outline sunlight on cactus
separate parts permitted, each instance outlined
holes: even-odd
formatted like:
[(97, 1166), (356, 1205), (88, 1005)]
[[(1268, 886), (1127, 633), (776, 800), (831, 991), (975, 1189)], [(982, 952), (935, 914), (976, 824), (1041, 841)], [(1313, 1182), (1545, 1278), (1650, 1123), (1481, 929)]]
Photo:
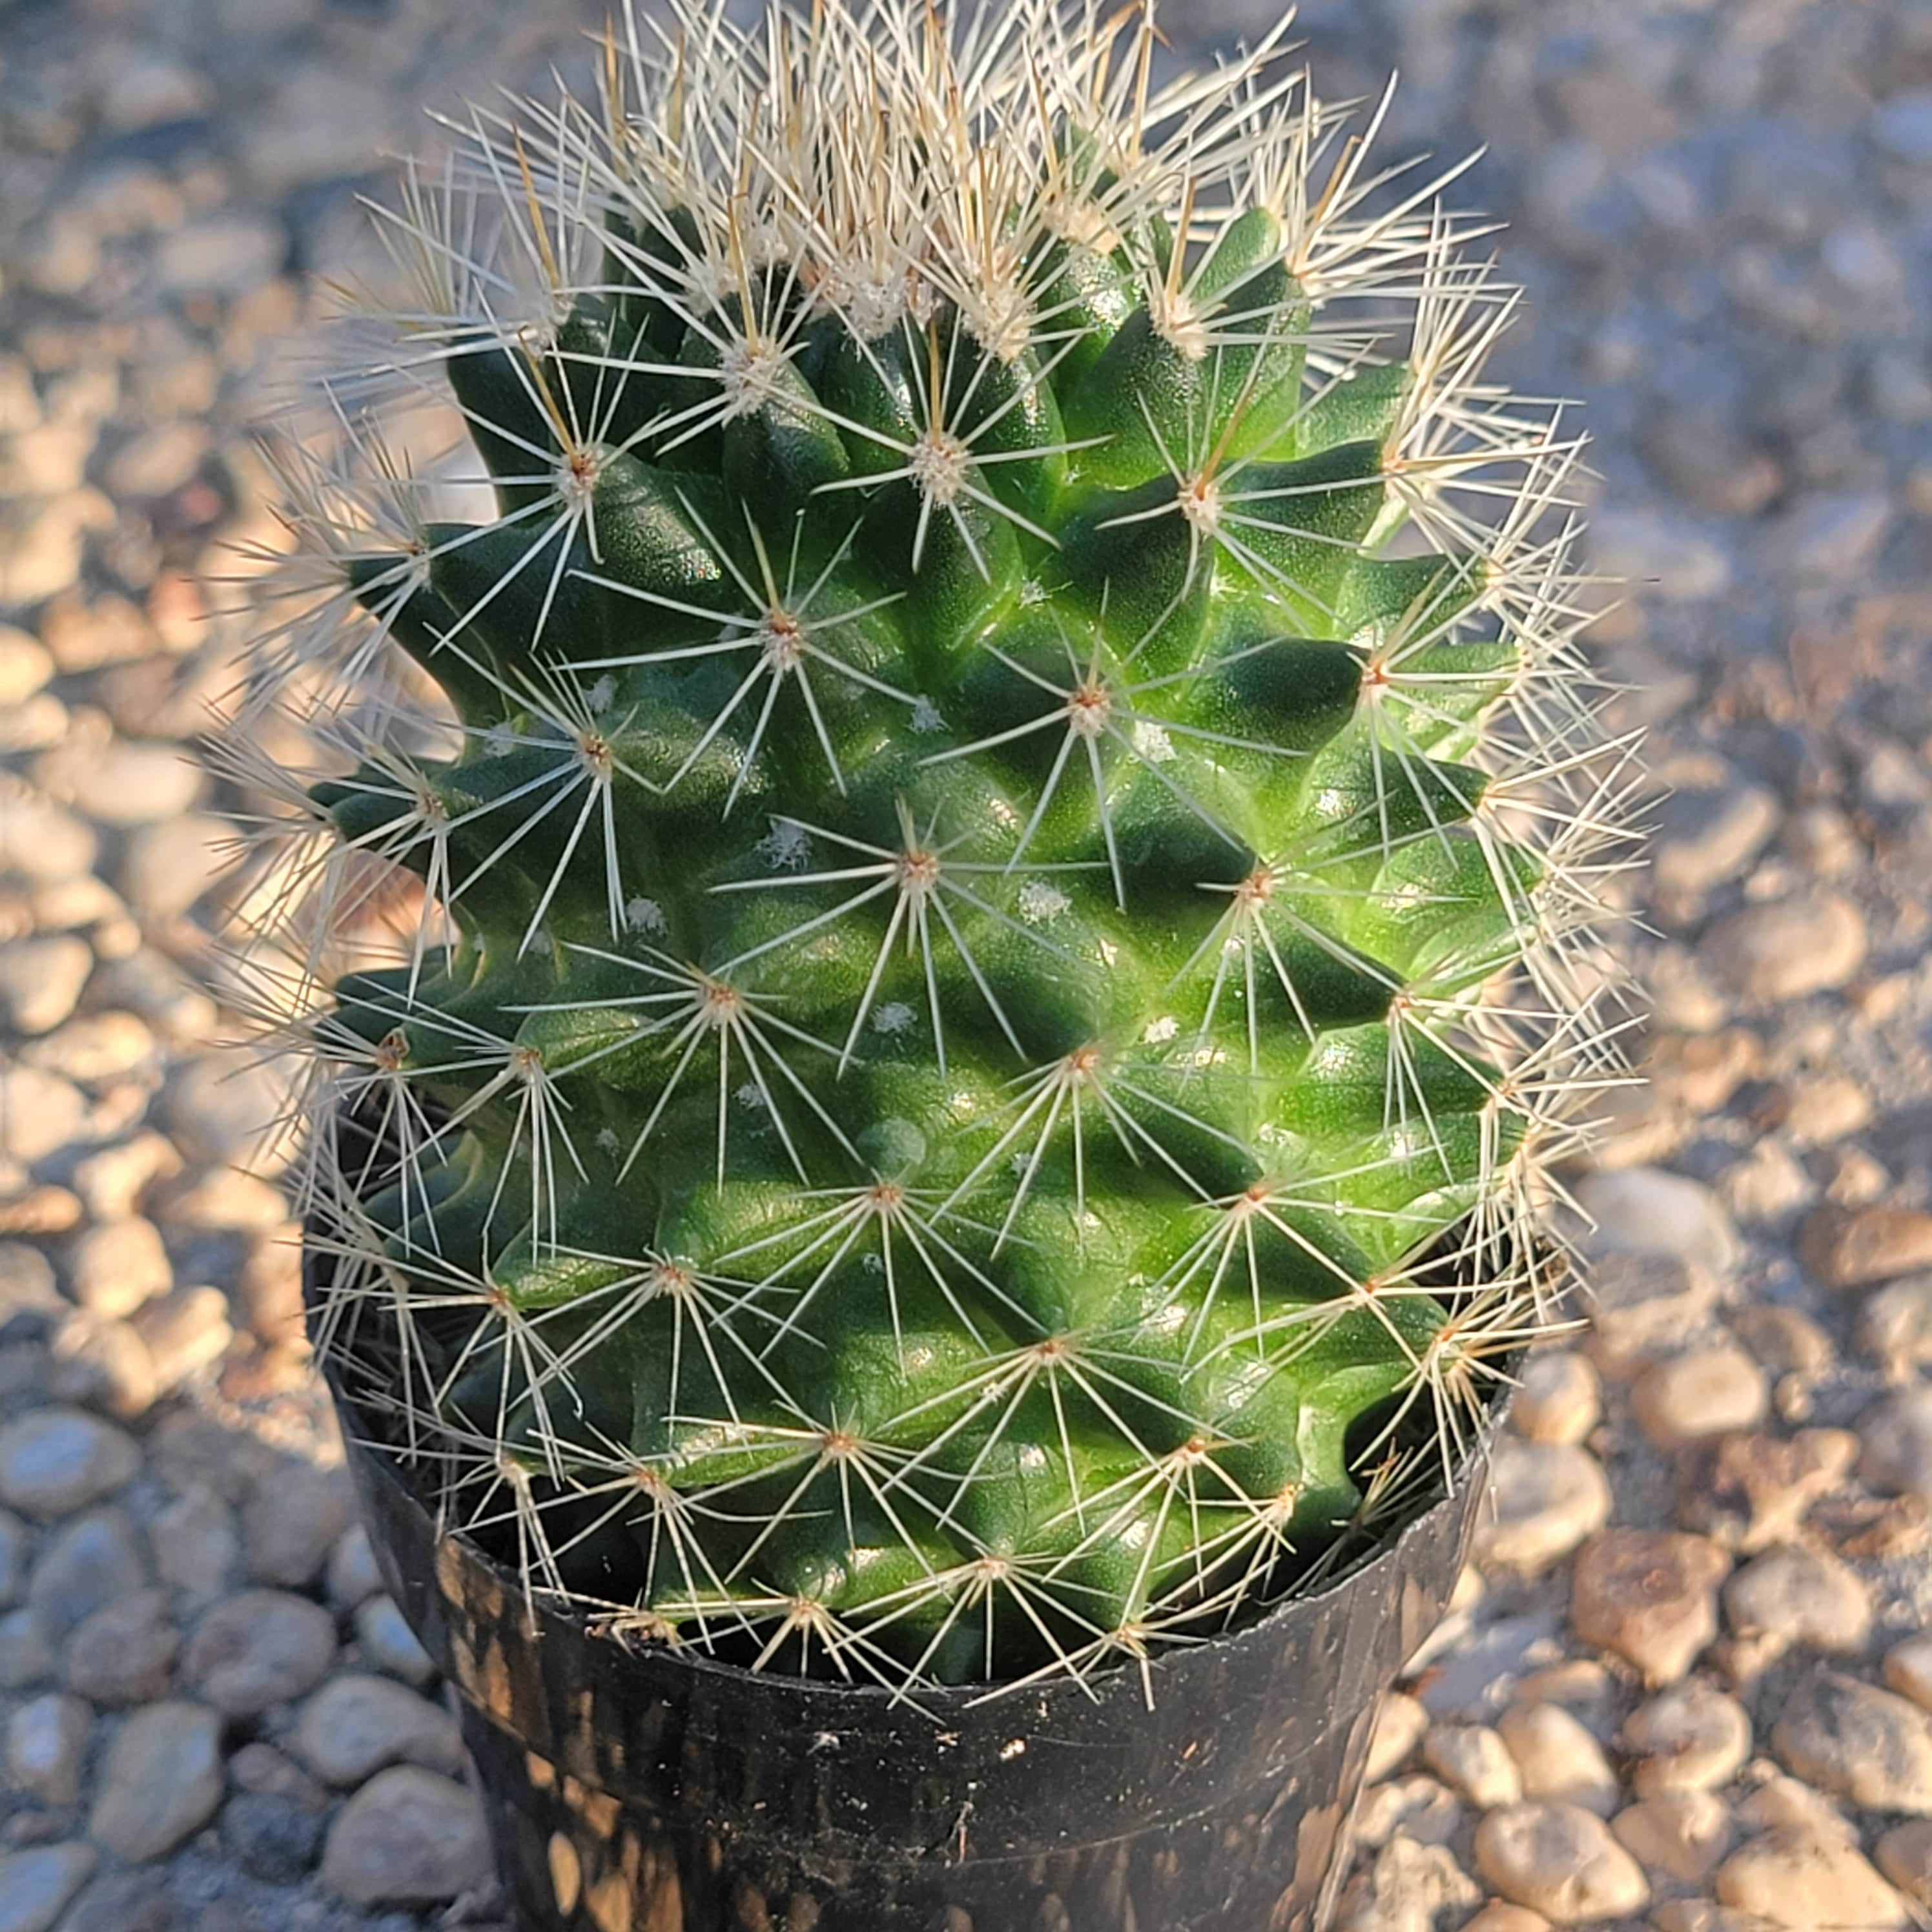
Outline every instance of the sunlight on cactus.
[[(934, 11), (914, 0), (778, 8), (753, 32), (688, 0), (666, 25), (628, 10), (604, 44), (599, 97), (476, 113), (378, 221), (394, 286), (350, 303), (344, 365), (321, 386), (336, 446), (268, 437), (294, 536), (227, 764), (265, 797), (253, 997), (312, 1060), (306, 1214), (332, 1272), (318, 1322), (357, 1396), (464, 1528), (621, 1629), (765, 1668), (918, 1687), (1087, 1672), (1211, 1632), (1336, 1571), (1457, 1466), (1517, 1349), (1548, 1319), (1565, 1263), (1543, 1219), (1581, 1110), (1620, 1074), (1621, 982), (1600, 952), (1604, 881), (1626, 863), (1632, 747), (1599, 730), (1573, 549), (1578, 440), (1483, 375), (1516, 299), (1438, 199), (1450, 176), (1370, 166), (1376, 121), (1315, 102), (1276, 34), (1210, 73), (1165, 82), (1151, 13), (1048, 1)], [(474, 453), (410, 473), (397, 426), (452, 397)], [(301, 717), (317, 762), (290, 773), (254, 747), (269, 710)], [(493, 520), (436, 517), (450, 482), (494, 489)]]

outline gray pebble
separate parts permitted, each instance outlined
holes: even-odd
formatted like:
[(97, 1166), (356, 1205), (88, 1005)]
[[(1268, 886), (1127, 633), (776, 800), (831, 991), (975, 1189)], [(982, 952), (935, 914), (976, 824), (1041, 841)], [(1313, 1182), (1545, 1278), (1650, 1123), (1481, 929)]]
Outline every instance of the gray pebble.
[(139, 1445), (124, 1431), (78, 1408), (55, 1405), (32, 1412), (0, 1428), (0, 1502), (26, 1514), (44, 1519), (62, 1516), (84, 1508), (127, 1483), (141, 1466)]
[(242, 1531), (249, 1570), (256, 1581), (291, 1588), (305, 1588), (319, 1580), (334, 1546), (356, 1519), (353, 1496), (346, 1469), (290, 1460), (256, 1488), (243, 1508)]
[(74, 1696), (50, 1692), (16, 1707), (6, 1726), (5, 1774), (10, 1787), (46, 1804), (62, 1808), (76, 1804), (81, 1795), (82, 1767), (93, 1724), (93, 1713), (86, 1702)]
[(92, 1846), (80, 1842), (38, 1846), (0, 1856), (0, 1932), (49, 1932), (94, 1870), (98, 1856)]
[(1820, 1789), (1870, 1808), (1922, 1815), (1932, 1814), (1932, 1718), (1902, 1697), (1847, 1676), (1828, 1672), (1802, 1680), (1778, 1718), (1772, 1742), (1780, 1760), (1800, 1778)]
[(292, 1798), (269, 1792), (242, 1792), (229, 1799), (220, 1811), (219, 1826), (224, 1845), (245, 1872), (268, 1883), (286, 1885), (298, 1883), (316, 1863), (321, 1846), (324, 1822), (316, 1812)]
[(71, 1082), (33, 1066), (0, 1066), (0, 1154), (32, 1166), (78, 1138), (86, 1125), (88, 1110), (84, 1096)]
[(145, 1587), (150, 1580), (141, 1538), (131, 1518), (122, 1508), (110, 1507), (89, 1512), (64, 1524), (48, 1537), (35, 1562), (28, 1586), (27, 1603), (38, 1626), (51, 1641), (59, 1642), (94, 1611)]
[(364, 1906), (431, 1904), (449, 1899), (488, 1880), (494, 1865), (482, 1804), (471, 1792), (448, 1778), (410, 1766), (382, 1771), (356, 1793), (337, 1816), (328, 1832), (320, 1875), (325, 1888), (353, 1904)]
[(272, 1706), (300, 1698), (322, 1679), (333, 1659), (337, 1646), (334, 1621), (326, 1610), (305, 1598), (278, 1591), (252, 1589), (227, 1600), (202, 1617), (190, 1636), (182, 1662), (184, 1678), (226, 1715), (256, 1716)]
[(89, 1835), (116, 1856), (131, 1863), (158, 1858), (172, 1850), (213, 1817), (223, 1795), (220, 1717), (205, 1705), (172, 1700), (146, 1706), (126, 1719), (110, 1747), (89, 1822)]
[(292, 1738), (292, 1750), (316, 1774), (337, 1786), (356, 1786), (390, 1764), (407, 1762), (454, 1776), (461, 1774), (466, 1760), (457, 1724), (446, 1711), (390, 1678), (352, 1672), (333, 1677), (304, 1705)]
[(383, 1592), (366, 1600), (356, 1608), (354, 1620), (357, 1638), (369, 1662), (377, 1668), (410, 1684), (420, 1688), (436, 1675), (436, 1666), (392, 1598)]
[(171, 1593), (160, 1588), (135, 1592), (97, 1610), (76, 1628), (68, 1639), (62, 1663), (62, 1678), (68, 1690), (99, 1706), (112, 1707), (152, 1702), (165, 1696), (172, 1687), (174, 1666), (182, 1640), (170, 1615)]

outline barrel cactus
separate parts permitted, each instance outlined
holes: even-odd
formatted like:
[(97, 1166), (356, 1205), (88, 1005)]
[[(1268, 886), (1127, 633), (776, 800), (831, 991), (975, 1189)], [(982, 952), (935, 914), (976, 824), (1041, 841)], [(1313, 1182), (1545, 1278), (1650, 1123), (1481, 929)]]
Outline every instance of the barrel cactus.
[[(634, 1640), (692, 1644), (756, 1667), (920, 1686), (1081, 1673), (1212, 1634), (1348, 1562), (1455, 1462), (1516, 1350), (1547, 1314), (1558, 1252), (1539, 1218), (1581, 1095), (1615, 1077), (1597, 885), (1617, 866), (1628, 750), (1598, 731), (1572, 550), (1576, 442), (1481, 373), (1513, 302), (1426, 175), (1370, 170), (1366, 144), (1268, 41), (1207, 73), (1170, 80), (1150, 10), (1046, 0), (970, 10), (914, 0), (781, 0), (754, 30), (690, 0), (664, 25), (632, 11), (605, 38), (597, 92), (452, 124), (450, 162), (379, 219), (405, 291), (353, 307), (351, 356), (321, 385), (338, 447), (272, 438), (296, 543), (238, 730), (238, 764), (286, 804), (268, 922), (256, 969), (313, 1056), (307, 1214), (320, 1268), (317, 1333), (353, 1365), (353, 1392), (464, 1526)], [(468, 440), (414, 470), (400, 453), (439, 397)], [(262, 753), (269, 709), (308, 731), (312, 772)]]

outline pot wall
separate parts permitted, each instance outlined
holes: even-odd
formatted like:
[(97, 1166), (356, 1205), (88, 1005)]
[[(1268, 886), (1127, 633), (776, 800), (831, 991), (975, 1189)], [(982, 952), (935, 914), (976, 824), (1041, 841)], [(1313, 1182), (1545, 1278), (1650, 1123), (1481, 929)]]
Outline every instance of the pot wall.
[(344, 1412), (352, 1468), (384, 1575), (412, 1626), (464, 1697), (465, 1734), (482, 1770), (505, 1876), (530, 1932), (1316, 1932), (1347, 1866), (1348, 1831), (1378, 1698), (1443, 1612), (1462, 1562), (1484, 1473), (1479, 1466), (1376, 1558), (1325, 1592), (1287, 1604), (1243, 1631), (1155, 1660), (1151, 1710), (1138, 1670), (1117, 1669), (1083, 1690), (1063, 1682), (986, 1701), (974, 1690), (920, 1693), (916, 1707), (884, 1691), (765, 1677), (661, 1647), (628, 1648), (560, 1607), (526, 1604), (512, 1576), (464, 1537), (442, 1537), (397, 1468)]

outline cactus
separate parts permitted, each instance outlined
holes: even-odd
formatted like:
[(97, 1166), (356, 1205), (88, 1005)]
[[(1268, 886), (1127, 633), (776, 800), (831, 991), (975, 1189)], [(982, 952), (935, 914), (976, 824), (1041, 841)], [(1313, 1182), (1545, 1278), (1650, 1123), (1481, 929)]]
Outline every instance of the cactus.
[[(1572, 554), (1576, 440), (1482, 376), (1514, 302), (1428, 177), (1368, 170), (1366, 145), (1283, 63), (1281, 32), (1210, 73), (1159, 82), (1151, 13), (1043, 0), (973, 12), (898, 0), (781, 4), (755, 31), (691, 0), (667, 29), (631, 12), (604, 38), (599, 94), (458, 124), (441, 182), (412, 172), (381, 228), (407, 294), (353, 309), (354, 354), (322, 386), (339, 446), (270, 436), (296, 535), (231, 764), (284, 802), (256, 979), (314, 1059), (307, 1214), (330, 1276), (320, 1327), (460, 1524), (619, 1629), (770, 1668), (916, 1686), (1078, 1673), (1209, 1634), (1350, 1561), (1456, 1460), (1562, 1271), (1540, 1214), (1582, 1095), (1616, 1076), (1600, 881), (1618, 868), (1630, 748), (1599, 731)], [(411, 470), (400, 439), (442, 397), (472, 449)], [(317, 761), (302, 773), (262, 750), (268, 716), (299, 717)]]

